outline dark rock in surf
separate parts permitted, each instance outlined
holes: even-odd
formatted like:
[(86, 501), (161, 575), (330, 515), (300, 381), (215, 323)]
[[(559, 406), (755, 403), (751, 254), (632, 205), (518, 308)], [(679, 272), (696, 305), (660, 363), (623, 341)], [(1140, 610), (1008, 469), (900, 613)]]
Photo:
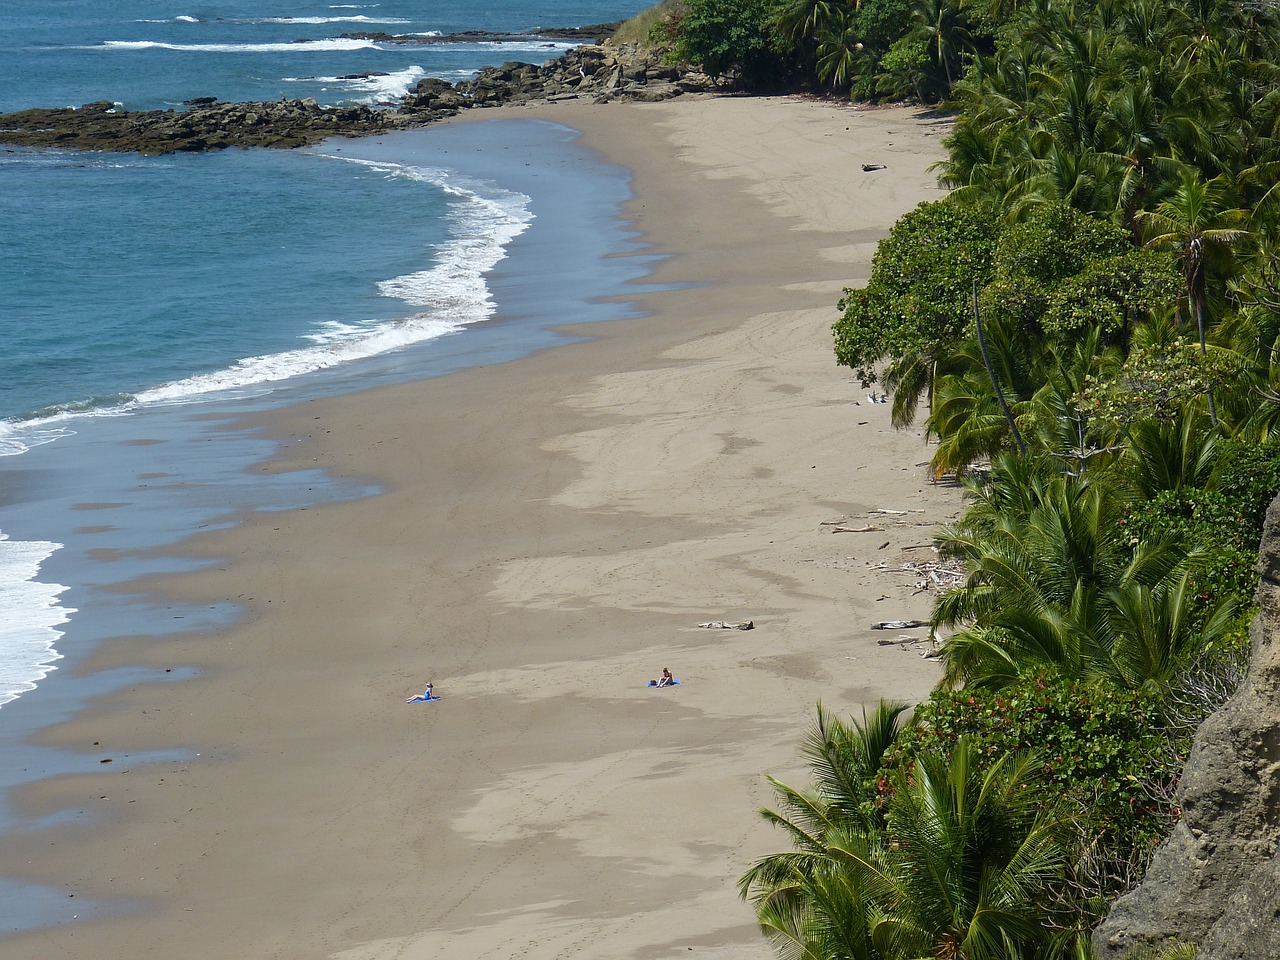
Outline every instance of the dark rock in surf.
[[(460, 110), (514, 104), (582, 99), (600, 103), (616, 100), (658, 101), (695, 91), (713, 91), (716, 85), (705, 76), (664, 63), (656, 55), (627, 46), (585, 44), (540, 65), (515, 60), (481, 70), (475, 78), (452, 85), (439, 78), (424, 78), (403, 98), (382, 108), (363, 106), (321, 107), (312, 99), (223, 104), (213, 97), (192, 98), (184, 110), (125, 111), (109, 101), (97, 101), (81, 107), (25, 110), (0, 116), (0, 142), (18, 145), (157, 154), (225, 149), (229, 147), (298, 147), (336, 136), (364, 136), (419, 126), (458, 114)], [(387, 75), (381, 71), (350, 75), (352, 79)]]

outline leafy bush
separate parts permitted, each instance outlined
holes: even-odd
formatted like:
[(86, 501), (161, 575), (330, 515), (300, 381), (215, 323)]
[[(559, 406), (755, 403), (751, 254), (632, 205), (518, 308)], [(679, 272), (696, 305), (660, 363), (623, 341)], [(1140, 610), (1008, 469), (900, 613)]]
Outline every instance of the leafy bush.
[[(882, 54), (890, 49), (895, 42), (904, 37), (911, 25), (911, 4), (905, 0), (864, 0), (857, 7), (855, 15), (855, 26), (866, 47)], [(920, 41), (920, 46), (927, 59), (927, 47)]]
[(1153, 251), (1133, 250), (1117, 256), (1096, 261), (1083, 267), (1079, 273), (1064, 280), (1048, 299), (1041, 325), (1046, 334), (1061, 338), (1078, 337), (1091, 328), (1100, 328), (1106, 343), (1122, 343), (1135, 324), (1159, 309), (1173, 303), (1181, 291), (1183, 282), (1168, 254)]
[(1191, 741), (1188, 735), (1172, 736), (1163, 718), (1161, 701), (1149, 693), (1120, 690), (1107, 685), (1068, 681), (1043, 673), (1023, 677), (1014, 686), (995, 691), (976, 689), (936, 692), (918, 708), (911, 728), (900, 737), (894, 752), (886, 760), (887, 771), (911, 764), (918, 755), (949, 751), (963, 737), (971, 738), (991, 762), (1015, 752), (1033, 750), (1041, 757), (1047, 790), (1043, 801), (1049, 806), (1064, 798), (1073, 802), (1079, 813), (1082, 861), (1088, 846), (1089, 870), (1078, 865), (1076, 882), (1091, 895), (1116, 893), (1133, 882), (1133, 865), (1141, 869), (1154, 846), (1167, 835), (1179, 812), (1171, 796)]
[(1180, 338), (1170, 342), (1138, 347), (1130, 352), (1117, 377), (1090, 377), (1083, 392), (1082, 401), (1092, 415), (1107, 423), (1123, 428), (1145, 420), (1169, 423), (1180, 419), (1189, 405), (1200, 403), (1210, 390), (1219, 390), (1239, 377), (1239, 358), (1225, 351), (1218, 351), (1202, 356), (1197, 346)]
[(972, 283), (985, 284), (991, 277), (993, 250), (1001, 228), (994, 207), (965, 205), (950, 198), (923, 203), (900, 219), (876, 249), (869, 282), (864, 290), (846, 289), (839, 306), (843, 314), (833, 327), (837, 362), (854, 368), (865, 387), (877, 379), (873, 366), (886, 357), (893, 361), (904, 357), (935, 354), (958, 341), (972, 320)]
[(1166, 491), (1138, 505), (1124, 521), (1135, 542), (1173, 534), (1199, 550), (1194, 573), (1198, 602), (1192, 616), (1200, 616), (1225, 596), (1233, 596), (1242, 614), (1233, 639), (1236, 644), (1247, 644), (1246, 628), (1251, 617), (1258, 576), (1255, 567), (1266, 509), (1280, 491), (1280, 439), (1259, 444), (1237, 440), (1218, 441), (1213, 473), (1205, 489), (1188, 488)]
[[(984, 290), (980, 302), (984, 317), (1007, 316), (1039, 339), (1047, 332), (1062, 334), (1064, 326), (1075, 336), (1098, 324), (1098, 320), (1113, 320), (1103, 332), (1105, 342), (1116, 342), (1130, 311), (1121, 308), (1119, 325), (1113, 319), (1118, 310), (1115, 300), (1128, 307), (1129, 301), (1144, 302), (1146, 275), (1130, 278), (1117, 262), (1128, 264), (1125, 256), (1142, 256), (1135, 253), (1127, 235), (1119, 228), (1088, 215), (1060, 201), (1038, 205), (1027, 219), (1009, 228), (1001, 238), (994, 256), (995, 281)], [(1116, 273), (1108, 287), (1100, 282)], [(1179, 279), (1171, 273), (1176, 290)]]
[(773, 6), (768, 0), (687, 0), (685, 12), (673, 22), (674, 46), (672, 55), (675, 59), (695, 65), (710, 76), (718, 78), (737, 74), (745, 86), (755, 88), (775, 83), (783, 76), (785, 60), (777, 46)]
[(642, 47), (663, 50), (669, 49), (673, 40), (667, 36), (667, 26), (676, 20), (683, 9), (682, 0), (661, 0), (620, 25), (613, 35), (612, 42), (618, 45), (636, 45)]
[(1085, 214), (1063, 201), (1040, 204), (1026, 220), (1011, 227), (1002, 237), (996, 253), (996, 267), (998, 275), (1012, 279), (1029, 280), (1048, 285), (1076, 276), (1086, 265), (1097, 260), (1121, 254), (1132, 248), (1127, 235), (1118, 227)]
[(924, 40), (914, 40), (904, 36), (891, 43), (880, 62), (880, 72), (875, 80), (875, 93), (886, 99), (898, 99), (913, 98), (921, 100), (934, 99), (938, 92), (931, 69), (933, 62)]
[(1230, 503), (1230, 509), (1239, 510), (1243, 538), (1238, 545), (1256, 553), (1267, 508), (1280, 491), (1280, 437), (1261, 443), (1238, 440), (1227, 440), (1222, 443), (1214, 472), (1213, 487)]

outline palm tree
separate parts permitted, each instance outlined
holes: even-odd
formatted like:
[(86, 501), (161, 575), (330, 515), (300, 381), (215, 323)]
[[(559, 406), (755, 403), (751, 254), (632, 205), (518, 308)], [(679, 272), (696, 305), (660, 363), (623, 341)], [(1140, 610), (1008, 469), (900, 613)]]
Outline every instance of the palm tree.
[[(757, 863), (740, 881), (740, 894), (754, 901), (762, 928), (782, 957), (810, 960), (909, 960), (926, 956), (962, 960), (1034, 956), (1052, 940), (1043, 890), (1062, 875), (1070, 827), (1054, 811), (1044, 809), (1044, 791), (1037, 788), (1042, 765), (1031, 756), (1009, 755), (990, 762), (968, 738), (961, 738), (948, 753), (922, 755), (883, 778), (888, 785), (887, 813), (878, 825), (864, 818), (839, 821), (827, 816), (819, 853), (806, 853), (807, 838), (798, 853), (773, 855)], [(798, 793), (776, 784), (785, 800)], [(790, 820), (765, 812), (773, 823)]]
[(786, 0), (778, 7), (775, 17), (779, 34), (814, 71), (818, 79), (838, 89), (848, 88), (857, 72), (863, 47), (855, 28), (857, 3), (844, 0)]
[[(787, 831), (797, 848), (808, 854), (820, 855), (826, 850), (826, 837), (831, 831), (851, 825), (860, 829), (870, 829), (882, 822), (879, 817), (870, 815), (871, 805), (880, 798), (873, 783), (886, 755), (896, 742), (907, 706), (900, 702), (880, 701), (868, 717), (864, 709), (862, 722), (845, 723), (817, 704), (816, 719), (802, 746), (802, 754), (808, 761), (813, 783), (809, 789), (798, 791), (768, 776), (785, 812), (781, 814), (762, 809), (761, 815), (772, 824)], [(747, 876), (767, 873), (773, 868), (774, 858), (765, 858)]]
[[(961, 522), (943, 530), (937, 539), (942, 553), (962, 560), (969, 572), (966, 584), (943, 593), (934, 604), (933, 627), (961, 627), (943, 643), (944, 682), (952, 687), (962, 684), (1005, 686), (1026, 670), (1050, 668), (1069, 678), (1102, 677), (1128, 687), (1148, 679), (1116, 676), (1116, 647), (1138, 639), (1124, 631), (1116, 609), (1117, 598), (1131, 588), (1165, 589), (1184, 572), (1188, 552), (1170, 535), (1131, 543), (1123, 523), (1126, 504), (1114, 482), (1094, 473), (1079, 477), (1062, 474), (1047, 457), (1013, 458), (1005, 454), (994, 462), (989, 484), (980, 490), (978, 500)], [(1169, 647), (1184, 648), (1187, 639), (1180, 634), (1164, 638)]]
[[(1174, 250), (1185, 278), (1188, 308), (1196, 321), (1202, 357), (1206, 355), (1207, 303), (1207, 282), (1213, 268), (1227, 270), (1232, 247), (1250, 234), (1246, 227), (1248, 212), (1235, 204), (1230, 181), (1224, 174), (1205, 182), (1193, 170), (1184, 170), (1180, 184), (1172, 196), (1160, 202), (1154, 211), (1139, 211), (1136, 218), (1150, 231), (1146, 244), (1150, 248)], [(1212, 390), (1208, 394), (1211, 418), (1216, 426), (1217, 417)]]
[(1106, 672), (1121, 686), (1132, 689), (1145, 688), (1166, 692), (1199, 657), (1224, 642), (1236, 624), (1236, 604), (1230, 600), (1216, 605), (1202, 625), (1190, 623), (1194, 602), (1191, 571), (1183, 570), (1179, 576), (1166, 579), (1153, 587), (1136, 584), (1109, 592), (1109, 628), (1115, 632), (1116, 638)]
[(1051, 939), (1044, 890), (1063, 875), (1068, 826), (1054, 811), (1044, 811), (1044, 794), (1037, 786), (1042, 765), (1033, 755), (1006, 755), (985, 765), (975, 742), (962, 737), (948, 754), (919, 754), (912, 769), (901, 769), (895, 777), (888, 822), (891, 849), (881, 876), (893, 894), (889, 907), (871, 929), (873, 940), (887, 958), (933, 957), (966, 960), (1035, 956)]
[(953, 67), (958, 66), (962, 53), (972, 48), (973, 39), (961, 6), (952, 0), (914, 0), (912, 7), (912, 17), (914, 24), (907, 36), (911, 39), (925, 41), (944, 72), (948, 95), (954, 83)]
[(926, 432), (937, 436), (939, 441), (930, 465), (935, 478), (948, 473), (962, 474), (975, 464), (1016, 445), (1025, 453), (1025, 446), (1018, 425), (1027, 401), (1039, 385), (1036, 380), (1043, 349), (1021, 329), (1016, 318), (997, 315), (985, 329), (981, 325), (949, 354), (936, 384), (933, 404), (925, 424)]
[(1146, 418), (1136, 421), (1128, 427), (1126, 448), (1120, 464), (1124, 482), (1132, 488), (1136, 499), (1148, 500), (1165, 491), (1179, 491), (1185, 489), (1202, 489), (1208, 485), (1217, 458), (1219, 443), (1218, 432), (1203, 420), (1203, 407), (1200, 412), (1179, 410), (1173, 420), (1167, 422)]
[(838, 90), (847, 90), (860, 72), (864, 64), (870, 62), (871, 57), (865, 50), (853, 17), (851, 15), (844, 20), (832, 26), (818, 35), (815, 51), (815, 68), (819, 80)]
[(1113, 163), (1120, 177), (1116, 191), (1116, 209), (1123, 225), (1139, 243), (1141, 232), (1135, 216), (1158, 185), (1158, 179), (1169, 174), (1176, 163), (1167, 154), (1173, 134), (1171, 123), (1163, 106), (1158, 103), (1150, 82), (1137, 82), (1120, 89), (1110, 100), (1100, 133), (1103, 157)]
[(846, 724), (818, 705), (816, 722), (811, 728), (802, 749), (811, 769), (812, 787), (798, 790), (769, 777), (783, 811), (761, 810), (765, 820), (787, 832), (795, 850), (762, 858), (738, 881), (741, 896), (754, 900), (761, 928), (784, 956), (846, 958), (850, 960), (880, 960), (871, 942), (867, 905), (875, 900), (860, 864), (877, 862), (883, 853), (884, 799), (877, 777), (885, 756), (899, 736), (905, 704), (882, 701), (859, 723)]

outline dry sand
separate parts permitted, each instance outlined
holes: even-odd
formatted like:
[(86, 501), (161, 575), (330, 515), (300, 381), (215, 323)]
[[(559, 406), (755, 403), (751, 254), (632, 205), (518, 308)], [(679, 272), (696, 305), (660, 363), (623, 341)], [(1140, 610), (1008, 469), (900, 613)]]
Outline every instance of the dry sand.
[[(921, 698), (938, 675), (918, 646), (881, 646), (870, 622), (928, 615), (931, 601), (900, 564), (927, 557), (931, 525), (959, 511), (958, 492), (926, 482), (921, 434), (891, 430), (887, 415), (832, 358), (829, 332), (841, 286), (866, 278), (876, 239), (919, 200), (940, 196), (927, 166), (941, 156), (942, 123), (919, 112), (778, 99), (687, 99), (656, 105), (558, 106), (483, 115), (546, 116), (581, 129), (588, 144), (634, 169), (636, 198), (627, 211), (667, 259), (656, 279), (715, 283), (644, 298), (650, 316), (597, 328), (598, 338), (498, 367), (291, 408), (272, 422), (295, 464), (368, 476), (388, 485), (385, 496), (270, 517), (190, 543), (191, 552), (226, 558), (215, 569), (154, 584), (180, 598), (247, 603), (247, 620), (218, 634), (112, 642), (86, 669), (133, 663), (200, 667), (198, 679), (128, 689), (45, 737), (102, 757), (180, 745), (199, 752), (198, 759), (44, 781), (21, 793), (24, 811), (89, 810), (97, 820), (2, 840), (5, 869), (86, 898), (130, 898), (142, 907), (126, 917), (76, 922), (4, 942), (5, 958), (156, 958), (560, 958), (769, 957), (734, 883), (754, 858), (785, 844), (754, 812), (772, 798), (763, 774), (804, 782), (798, 748), (817, 701), (846, 714), (880, 697)], [(684, 682), (669, 691), (644, 686), (666, 665)], [(701, 621), (748, 619), (754, 631), (699, 629)], [(404, 705), (430, 679), (441, 703)], [(875, 531), (834, 534), (824, 522), (844, 518)]]

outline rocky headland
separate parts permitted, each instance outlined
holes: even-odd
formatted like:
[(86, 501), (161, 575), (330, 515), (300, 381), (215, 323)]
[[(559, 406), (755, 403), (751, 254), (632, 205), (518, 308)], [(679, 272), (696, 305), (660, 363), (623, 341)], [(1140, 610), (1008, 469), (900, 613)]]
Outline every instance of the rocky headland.
[(1258, 569), (1261, 577), (1256, 596), (1259, 611), (1250, 628), (1252, 651), (1247, 678), (1229, 702), (1201, 725), (1180, 782), (1178, 798), (1182, 814), (1170, 837), (1159, 847), (1141, 885), (1115, 903), (1108, 918), (1095, 933), (1094, 946), (1099, 960), (1130, 957), (1144, 949), (1178, 943), (1198, 947), (1198, 960), (1257, 960), (1280, 957), (1280, 718), (1275, 705), (1280, 702), (1280, 500), (1270, 505), (1263, 532)]
[[(374, 106), (322, 106), (313, 99), (226, 103), (207, 97), (190, 100), (182, 110), (126, 111), (105, 100), (74, 108), (38, 108), (0, 115), (0, 144), (155, 154), (217, 150), (235, 146), (293, 148), (336, 136), (362, 136), (421, 126), (471, 109), (514, 103), (586, 99), (597, 103), (612, 100), (664, 100), (687, 92), (715, 90), (716, 84), (703, 74), (665, 63), (653, 52), (607, 43), (580, 45), (540, 65), (514, 61), (483, 69), (474, 79), (452, 84), (438, 78), (425, 78), (400, 101)], [(442, 38), (418, 38), (420, 42), (438, 41)]]

